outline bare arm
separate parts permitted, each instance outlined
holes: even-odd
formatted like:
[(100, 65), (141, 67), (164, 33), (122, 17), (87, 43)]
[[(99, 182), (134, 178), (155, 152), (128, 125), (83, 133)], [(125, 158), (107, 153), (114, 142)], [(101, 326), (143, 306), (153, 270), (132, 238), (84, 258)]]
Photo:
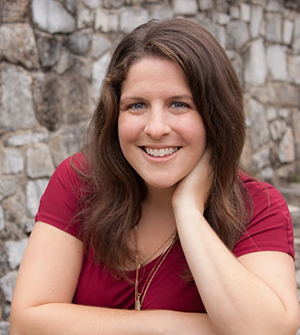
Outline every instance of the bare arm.
[(229, 335), (233, 334), (280, 335), (295, 335), (299, 322), (299, 309), (297, 295), (293, 260), (289, 255), (278, 252), (260, 252), (248, 254), (237, 259), (226, 247), (211, 228), (203, 215), (204, 205), (208, 195), (212, 177), (209, 165), (210, 154), (206, 152), (196, 167), (179, 185), (173, 197), (173, 206), (179, 235), (183, 249), (197, 286), (211, 321), (218, 334)]
[(186, 313), (160, 310), (152, 311), (133, 311), (102, 308), (78, 305), (72, 304), (72, 300), (77, 284), (81, 266), (82, 256), (82, 244), (78, 239), (56, 228), (41, 222), (37, 222), (33, 231), (22, 262), (15, 289), (11, 312), (11, 335), (54, 335), (69, 334), (76, 335), (113, 334), (148, 335), (163, 334), (182, 335), (187, 334), (192, 335), (196, 334), (211, 335), (216, 334), (206, 314)]

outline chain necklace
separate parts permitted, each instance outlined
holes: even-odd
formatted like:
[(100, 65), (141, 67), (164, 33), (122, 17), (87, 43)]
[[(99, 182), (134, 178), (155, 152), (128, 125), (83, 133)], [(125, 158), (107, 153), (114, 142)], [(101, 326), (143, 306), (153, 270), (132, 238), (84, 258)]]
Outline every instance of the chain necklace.
[(139, 262), (138, 251), (137, 224), (135, 227), (135, 237), (136, 259), (136, 267), (135, 290), (135, 310), (141, 310), (144, 299), (150, 285), (154, 277), (158, 271), (160, 267), (169, 253), (176, 240), (174, 237), (172, 241), (159, 257), (156, 263), (151, 270), (140, 292), (139, 289), (139, 270), (142, 266), (148, 260), (169, 241), (176, 231), (176, 227), (174, 230), (160, 246), (149, 256), (141, 262)]

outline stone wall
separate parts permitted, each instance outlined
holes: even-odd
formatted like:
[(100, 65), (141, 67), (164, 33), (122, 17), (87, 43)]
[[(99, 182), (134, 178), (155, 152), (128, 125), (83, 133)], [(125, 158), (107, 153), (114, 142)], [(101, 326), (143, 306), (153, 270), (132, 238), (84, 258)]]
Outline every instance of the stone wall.
[(300, 113), (299, 109), (300, 75), (300, 18), (299, 1), (261, 0), (241, 1), (235, 0), (48, 0), (0, 0), (0, 157), (0, 334), (8, 334), (8, 324), (13, 287), (24, 249), (33, 224), (40, 197), (53, 171), (62, 160), (79, 149), (85, 125), (95, 106), (102, 78), (113, 49), (122, 36), (138, 25), (153, 18), (186, 17), (207, 27), (217, 38), (226, 50), (237, 72), (245, 92), (245, 107), (247, 115), (248, 137), (243, 156), (243, 164), (263, 179), (275, 183), (281, 179), (294, 181), (299, 180), (300, 164)]

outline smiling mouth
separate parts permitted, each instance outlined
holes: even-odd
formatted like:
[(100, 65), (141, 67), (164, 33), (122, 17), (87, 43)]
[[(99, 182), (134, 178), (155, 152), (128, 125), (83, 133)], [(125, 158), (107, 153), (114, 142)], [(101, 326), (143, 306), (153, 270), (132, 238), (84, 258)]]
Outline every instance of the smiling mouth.
[(149, 155), (155, 157), (162, 157), (169, 156), (173, 154), (179, 150), (181, 148), (179, 147), (168, 148), (160, 149), (155, 149), (144, 147), (144, 151)]

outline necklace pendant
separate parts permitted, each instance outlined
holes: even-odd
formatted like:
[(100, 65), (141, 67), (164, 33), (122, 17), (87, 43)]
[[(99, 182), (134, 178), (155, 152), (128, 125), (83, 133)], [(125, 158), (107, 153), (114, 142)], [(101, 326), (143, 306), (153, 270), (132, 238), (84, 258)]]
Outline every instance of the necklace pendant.
[(140, 297), (142, 295), (138, 294), (136, 295), (135, 304), (135, 310), (140, 311), (142, 306), (141, 304)]

